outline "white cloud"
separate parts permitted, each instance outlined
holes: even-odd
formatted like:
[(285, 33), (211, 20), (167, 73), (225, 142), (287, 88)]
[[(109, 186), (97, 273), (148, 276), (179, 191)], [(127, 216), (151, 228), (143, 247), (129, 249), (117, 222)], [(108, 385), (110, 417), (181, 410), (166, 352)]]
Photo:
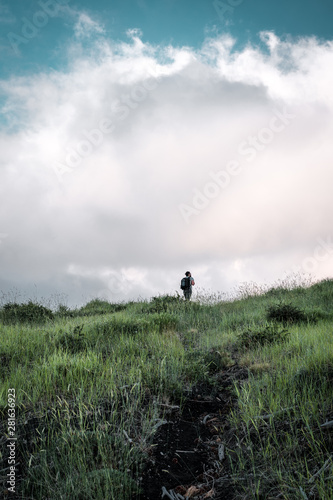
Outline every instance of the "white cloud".
[[(313, 253), (318, 237), (327, 238), (331, 233), (332, 196), (330, 192), (333, 176), (331, 167), (333, 120), (332, 88), (333, 78), (333, 47), (331, 42), (322, 43), (315, 39), (282, 40), (272, 33), (261, 34), (270, 51), (250, 46), (238, 53), (230, 37), (208, 39), (200, 52), (183, 48), (153, 46), (142, 42), (139, 31), (133, 30), (128, 44), (96, 37), (87, 56), (84, 51), (68, 49), (73, 59), (69, 71), (34, 75), (1, 82), (1, 92), (7, 97), (3, 111), (9, 123), (8, 131), (0, 134), (1, 160), (0, 191), (7, 213), (0, 216), (0, 232), (9, 236), (1, 241), (0, 255), (5, 271), (1, 285), (4, 290), (13, 285), (25, 287), (38, 282), (42, 290), (68, 293), (72, 301), (106, 293), (112, 297), (117, 286), (117, 299), (174, 291), (183, 272), (190, 268), (199, 285), (222, 290), (246, 280), (274, 280)], [(230, 161), (238, 161), (240, 169), (218, 193), (185, 222), (179, 207), (182, 203), (192, 207), (194, 197), (210, 189), (211, 174), (227, 170)], [(76, 38), (84, 34), (104, 34), (103, 27), (81, 12), (75, 30)], [(313, 269), (317, 276), (332, 274), (332, 255)]]
[(74, 29), (75, 36), (78, 38), (82, 38), (89, 37), (92, 35), (100, 35), (105, 33), (104, 27), (98, 22), (94, 20), (87, 13), (81, 12), (77, 12), (78, 18), (75, 24)]

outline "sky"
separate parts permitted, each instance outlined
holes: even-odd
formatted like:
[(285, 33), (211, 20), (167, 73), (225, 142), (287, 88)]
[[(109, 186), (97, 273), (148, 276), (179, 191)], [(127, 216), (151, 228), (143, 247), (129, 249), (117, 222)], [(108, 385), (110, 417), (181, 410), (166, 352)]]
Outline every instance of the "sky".
[(180, 279), (188, 269), (196, 280), (194, 299), (210, 294), (229, 294), (246, 283), (267, 286), (288, 281), (291, 274), (316, 279), (332, 278), (333, 263), (332, 196), (333, 70), (332, 1), (214, 0), (80, 0), (0, 0), (0, 194), (0, 283), (1, 301), (33, 299), (78, 306), (96, 297), (113, 301), (134, 300), (179, 291)]

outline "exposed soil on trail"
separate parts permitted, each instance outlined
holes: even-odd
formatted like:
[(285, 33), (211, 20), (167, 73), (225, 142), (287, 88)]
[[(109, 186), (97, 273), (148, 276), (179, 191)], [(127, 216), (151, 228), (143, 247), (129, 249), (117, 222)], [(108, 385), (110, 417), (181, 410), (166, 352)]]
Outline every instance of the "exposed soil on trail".
[(166, 407), (166, 413), (164, 422), (159, 428), (154, 437), (151, 458), (145, 470), (141, 484), (143, 492), (138, 500), (148, 500), (167, 499), (178, 500), (189, 498), (199, 500), (208, 498), (230, 500), (237, 498), (230, 475), (230, 464), (226, 457), (225, 451), (234, 440), (234, 434), (228, 422), (229, 413), (236, 403), (236, 399), (232, 391), (233, 381), (247, 379), (248, 371), (236, 364), (215, 376), (216, 384), (212, 386), (197, 385), (188, 397), (181, 413), (177, 407)]

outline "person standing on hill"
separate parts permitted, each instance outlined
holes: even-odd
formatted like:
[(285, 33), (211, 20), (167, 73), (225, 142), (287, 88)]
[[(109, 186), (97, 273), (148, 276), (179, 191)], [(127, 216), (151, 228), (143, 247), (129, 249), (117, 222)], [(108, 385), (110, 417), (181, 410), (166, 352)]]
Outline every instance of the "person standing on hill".
[(180, 287), (183, 291), (185, 299), (185, 300), (189, 300), (191, 299), (192, 291), (192, 286), (196, 285), (195, 284), (195, 282), (192, 276), (191, 277), (191, 272), (187, 271), (185, 274), (185, 278), (182, 278), (181, 283), (181, 287)]

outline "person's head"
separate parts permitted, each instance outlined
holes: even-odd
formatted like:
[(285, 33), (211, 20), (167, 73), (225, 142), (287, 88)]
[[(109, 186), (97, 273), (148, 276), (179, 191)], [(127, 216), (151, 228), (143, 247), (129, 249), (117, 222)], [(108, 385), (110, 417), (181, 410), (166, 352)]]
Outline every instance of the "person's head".
[(191, 275), (191, 274), (188, 270), (185, 274), (185, 276), (190, 277)]

